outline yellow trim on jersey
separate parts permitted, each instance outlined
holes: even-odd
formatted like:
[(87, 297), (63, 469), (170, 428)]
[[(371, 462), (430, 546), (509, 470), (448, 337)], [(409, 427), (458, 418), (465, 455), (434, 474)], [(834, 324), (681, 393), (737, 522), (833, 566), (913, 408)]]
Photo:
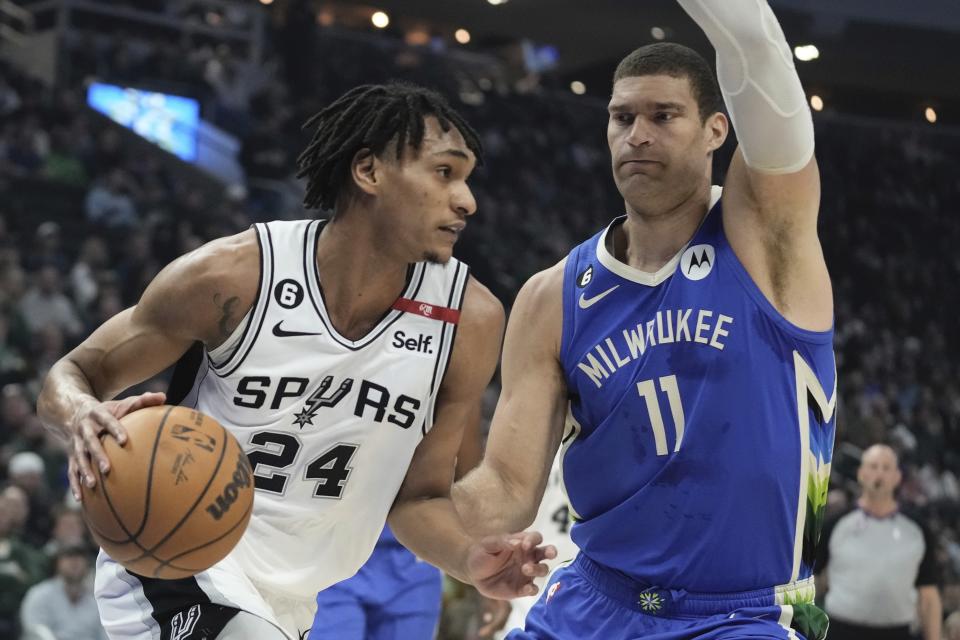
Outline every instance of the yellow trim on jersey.
[(575, 509), (569, 497), (566, 487), (566, 483), (564, 475), (564, 460), (567, 451), (582, 431), (582, 427), (573, 415), (571, 407), (568, 402), (567, 418), (561, 445), (559, 467), (560, 487), (566, 501), (571, 516), (577, 520), (583, 519)]
[(826, 423), (832, 418), (837, 403), (837, 376), (834, 375), (833, 393), (829, 400), (816, 374), (796, 349), (793, 353), (795, 367), (800, 447), (801, 466), (799, 479), (800, 483), (797, 511), (793, 565), (790, 582), (797, 582), (801, 565), (802, 549), (807, 507), (807, 488), (811, 469), (816, 469), (818, 476), (826, 469), (829, 474), (829, 465), (825, 465), (822, 460), (815, 459), (810, 449), (810, 440), (809, 399), (812, 395)]

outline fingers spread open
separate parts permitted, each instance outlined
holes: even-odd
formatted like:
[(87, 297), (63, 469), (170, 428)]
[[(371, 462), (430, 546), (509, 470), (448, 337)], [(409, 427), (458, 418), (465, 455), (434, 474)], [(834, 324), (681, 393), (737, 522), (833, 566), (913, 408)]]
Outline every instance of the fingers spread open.
[(90, 466), (90, 462), (85, 444), (85, 440), (82, 436), (74, 437), (74, 445), (73, 458), (80, 476), (86, 485), (90, 488), (94, 487), (96, 483), (95, 477)]
[(544, 547), (539, 547), (536, 551), (536, 557), (538, 561), (544, 560), (548, 560), (556, 558), (558, 553), (556, 547), (552, 545), (548, 545)]

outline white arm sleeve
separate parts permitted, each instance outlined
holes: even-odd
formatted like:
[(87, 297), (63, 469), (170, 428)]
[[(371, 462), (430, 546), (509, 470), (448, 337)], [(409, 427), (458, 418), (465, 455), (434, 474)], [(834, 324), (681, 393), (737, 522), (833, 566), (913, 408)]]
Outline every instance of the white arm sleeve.
[(812, 117), (794, 65), (791, 51), (779, 23), (765, 0), (677, 0), (704, 31), (716, 50), (719, 84), (747, 165), (760, 172), (782, 174), (800, 171), (810, 160), (814, 151), (814, 135)]

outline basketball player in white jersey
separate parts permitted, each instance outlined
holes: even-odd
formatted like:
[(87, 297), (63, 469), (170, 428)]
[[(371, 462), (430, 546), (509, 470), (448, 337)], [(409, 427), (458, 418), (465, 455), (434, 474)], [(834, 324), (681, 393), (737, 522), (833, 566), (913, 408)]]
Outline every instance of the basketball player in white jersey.
[[(334, 210), (330, 221), (271, 222), (210, 243), (170, 264), (151, 282), (137, 305), (116, 315), (51, 368), (37, 406), (45, 423), (72, 441), (69, 480), (78, 499), (80, 482), (95, 486), (94, 465), (110, 472), (100, 436), (126, 440), (118, 418), (136, 409), (169, 401), (195, 407), (219, 420), (244, 446), (254, 471), (256, 494), (250, 525), (233, 553), (209, 570), (184, 580), (164, 581), (133, 575), (102, 552), (97, 562), (96, 595), (104, 626), (112, 639), (222, 638), (268, 640), (305, 637), (312, 621), (316, 591), (353, 575), (370, 554), (388, 515), (396, 536), (404, 544), (449, 509), (448, 527), (459, 521), (448, 498), (462, 426), (479, 413), (481, 396), (496, 366), (504, 321), (502, 306), (452, 255), (453, 245), (477, 206), (466, 181), (481, 156), (477, 135), (438, 94), (410, 84), (356, 87), (313, 118), (314, 138), (299, 159), (300, 176), (307, 178), (306, 206)], [(547, 571), (539, 561), (554, 554), (532, 534), (492, 537), (476, 543), (454, 524), (456, 543), (437, 550), (461, 560), (447, 571), (492, 597), (507, 598), (536, 593), (531, 579)], [(156, 393), (112, 401), (123, 390), (179, 362), (168, 398)]]

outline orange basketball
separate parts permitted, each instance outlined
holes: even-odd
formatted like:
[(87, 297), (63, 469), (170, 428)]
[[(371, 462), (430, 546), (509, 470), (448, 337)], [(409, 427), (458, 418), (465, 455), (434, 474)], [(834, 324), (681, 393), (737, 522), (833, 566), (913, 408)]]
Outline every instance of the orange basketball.
[(233, 436), (215, 420), (195, 410), (177, 406), (156, 406), (133, 412), (120, 420), (130, 437), (122, 448), (112, 436), (102, 440), (112, 468), (106, 475), (100, 474), (93, 490), (83, 485), (82, 502), (86, 518), (95, 539), (108, 555), (134, 573), (152, 578), (173, 579), (187, 577), (207, 569), (229, 553), (243, 534), (252, 512), (254, 489), (252, 470), (246, 456)]

